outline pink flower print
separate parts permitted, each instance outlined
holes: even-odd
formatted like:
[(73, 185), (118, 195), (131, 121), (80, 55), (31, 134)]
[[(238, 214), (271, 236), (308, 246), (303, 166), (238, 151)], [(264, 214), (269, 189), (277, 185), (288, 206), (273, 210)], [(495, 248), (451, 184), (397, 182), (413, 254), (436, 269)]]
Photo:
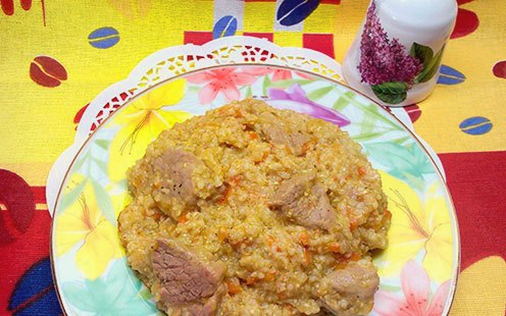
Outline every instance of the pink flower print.
[(446, 281), (440, 285), (431, 299), (430, 280), (425, 270), (418, 264), (414, 261), (410, 259), (404, 266), (401, 273), (401, 285), (404, 297), (400, 298), (389, 292), (380, 290), (376, 293), (375, 300), (374, 311), (381, 316), (393, 315), (400, 316), (440, 316), (443, 312), (445, 302), (449, 292), (450, 280)]
[(199, 92), (199, 99), (201, 104), (208, 104), (212, 102), (221, 91), (228, 101), (238, 100), (240, 96), (238, 86), (250, 85), (255, 81), (257, 77), (249, 73), (239, 71), (238, 68), (232, 67), (225, 67), (191, 75), (187, 77), (188, 82), (196, 84), (206, 84)]
[[(244, 72), (257, 76), (264, 76), (272, 73), (272, 81), (275, 82), (275, 81), (288, 80), (293, 78), (292, 70), (285, 69), (273, 67), (249, 67), (244, 70)], [(301, 72), (293, 71), (296, 75), (302, 78), (307, 79), (314, 79), (314, 77), (308, 74)]]

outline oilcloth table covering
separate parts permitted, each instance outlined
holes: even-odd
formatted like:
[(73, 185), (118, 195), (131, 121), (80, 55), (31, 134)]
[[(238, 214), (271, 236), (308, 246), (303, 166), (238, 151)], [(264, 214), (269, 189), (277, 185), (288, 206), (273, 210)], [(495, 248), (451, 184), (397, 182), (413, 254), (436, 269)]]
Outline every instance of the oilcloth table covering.
[[(62, 315), (52, 281), (49, 257), (49, 234), (51, 222), (45, 198), (45, 183), (50, 167), (61, 152), (72, 144), (76, 125), (89, 102), (106, 87), (125, 78), (137, 63), (148, 55), (166, 47), (188, 43), (202, 44), (220, 36), (245, 35), (265, 38), (281, 46), (303, 47), (317, 50), (341, 62), (362, 20), (369, 2), (365, 0), (216, 0), (212, 1), (144, 0), (73, 1), (53, 0), (0, 0), (0, 149), (0, 249), (2, 256), (0, 263), (0, 315)], [(442, 160), (459, 221), (461, 240), (461, 271), (450, 315), (504, 315), (506, 286), (506, 198), (506, 36), (506, 0), (459, 0), (458, 20), (444, 56), (436, 89), (429, 99), (406, 108), (418, 134), (432, 146)]]

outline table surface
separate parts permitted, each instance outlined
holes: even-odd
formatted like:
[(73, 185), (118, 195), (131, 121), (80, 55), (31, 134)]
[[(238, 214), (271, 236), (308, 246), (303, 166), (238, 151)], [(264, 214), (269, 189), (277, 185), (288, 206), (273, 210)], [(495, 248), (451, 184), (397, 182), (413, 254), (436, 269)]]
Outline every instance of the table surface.
[[(4, 254), (0, 264), (0, 315), (56, 315), (61, 313), (52, 284), (48, 255), (50, 219), (45, 199), (45, 183), (50, 167), (61, 152), (72, 143), (76, 127), (83, 109), (97, 94), (111, 84), (125, 78), (133, 67), (146, 56), (165, 47), (187, 43), (201, 44), (213, 39), (213, 29), (221, 16), (230, 15), (236, 18), (238, 27), (234, 34), (264, 37), (279, 45), (311, 48), (323, 52), (341, 62), (356, 33), (368, 4), (368, 0), (320, 0), (319, 6), (298, 25), (284, 27), (276, 23), (276, 9), (282, 0), (218, 0), (212, 1), (144, 0), (70, 1), (56, 0), (0, 0), (0, 112), (0, 251)], [(504, 315), (506, 286), (506, 219), (506, 106), (506, 0), (459, 0), (458, 20), (452, 38), (447, 45), (438, 85), (430, 98), (408, 108), (416, 130), (435, 150), (443, 162), (459, 219), (461, 239), (461, 271), (451, 315)], [(90, 33), (104, 27), (111, 27), (94, 32), (102, 37), (89, 41)], [(36, 58), (49, 55), (52, 59)]]

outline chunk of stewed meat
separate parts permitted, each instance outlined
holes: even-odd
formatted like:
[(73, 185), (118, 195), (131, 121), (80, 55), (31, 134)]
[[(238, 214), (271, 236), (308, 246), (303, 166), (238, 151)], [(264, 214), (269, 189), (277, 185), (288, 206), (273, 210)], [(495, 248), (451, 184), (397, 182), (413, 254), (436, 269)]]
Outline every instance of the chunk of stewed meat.
[(153, 198), (162, 209), (169, 209), (175, 213), (170, 215), (178, 216), (183, 210), (196, 204), (197, 199), (192, 180), (193, 171), (198, 165), (202, 163), (196, 156), (189, 152), (179, 149), (169, 149), (160, 156), (154, 159), (153, 164), (154, 177), (153, 180)]
[(319, 227), (327, 230), (336, 225), (336, 212), (332, 207), (325, 188), (320, 183), (316, 183), (310, 190), (310, 195), (304, 199), (300, 205), (295, 210), (294, 214), (302, 224), (311, 227)]
[(343, 269), (337, 270), (328, 275), (328, 279), (329, 279), (333, 289), (342, 294), (355, 296), (364, 299), (372, 299), (379, 283), (379, 278), (375, 268), (372, 264), (361, 264), (357, 262), (351, 262)]
[(296, 175), (289, 179), (282, 182), (275, 194), (271, 202), (271, 206), (280, 210), (285, 217), (294, 222), (300, 225), (311, 228), (317, 228), (329, 230), (332, 226), (336, 225), (336, 213), (330, 204), (326, 190), (322, 184), (315, 180), (314, 173)]
[(283, 208), (288, 207), (294, 206), (298, 200), (302, 197), (315, 178), (315, 173), (304, 173), (295, 175), (288, 179), (283, 181), (279, 186), (271, 202), (271, 205)]
[(304, 154), (304, 145), (310, 141), (310, 136), (306, 134), (299, 131), (293, 132), (289, 132), (280, 126), (270, 124), (266, 124), (261, 127), (262, 133), (267, 141), (273, 144), (278, 145), (285, 145), (291, 150), (294, 155), (299, 156)]
[(216, 291), (213, 295), (204, 302), (199, 303), (191, 304), (187, 306), (176, 308), (182, 316), (212, 316), (216, 314), (216, 311), (221, 300), (226, 291), (226, 286), (222, 284)]
[(328, 310), (337, 315), (357, 315), (367, 314), (373, 306), (373, 298), (379, 284), (379, 278), (376, 270), (372, 263), (363, 261), (351, 262), (344, 268), (333, 272), (328, 275), (325, 280), (330, 286), (330, 293), (322, 299), (322, 303)]
[[(225, 267), (222, 263), (204, 260), (188, 250), (178, 245), (173, 240), (158, 240), (156, 249), (153, 253), (151, 258), (153, 271), (160, 284), (160, 303), (172, 307), (181, 308), (189, 315), (212, 315), (213, 310), (217, 308), (217, 300), (221, 299), (221, 295), (214, 296), (222, 283)], [(189, 313), (193, 310), (193, 314)]]

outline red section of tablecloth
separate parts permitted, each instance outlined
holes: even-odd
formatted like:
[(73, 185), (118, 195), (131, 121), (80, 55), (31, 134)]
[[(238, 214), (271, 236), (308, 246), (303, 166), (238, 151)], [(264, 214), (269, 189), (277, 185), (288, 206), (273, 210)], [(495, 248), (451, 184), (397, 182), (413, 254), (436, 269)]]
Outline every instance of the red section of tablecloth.
[[(48, 257), (49, 251), (49, 239), (51, 223), (51, 218), (47, 210), (36, 210), (29, 227), (27, 231), (22, 234), (19, 234), (14, 242), (8, 244), (0, 245), (0, 252), (2, 256), (0, 267), (0, 315), (9, 315), (8, 308), (10, 299), (23, 274), (33, 266), (36, 262)], [(0, 212), (0, 216), (5, 217), (9, 215), (5, 212)]]
[(461, 241), (461, 269), (463, 270), (476, 261), (487, 256), (496, 255), (506, 257), (506, 151), (493, 152), (453, 153), (439, 155), (443, 163), (446, 172), (448, 185), (453, 198), (459, 222)]

